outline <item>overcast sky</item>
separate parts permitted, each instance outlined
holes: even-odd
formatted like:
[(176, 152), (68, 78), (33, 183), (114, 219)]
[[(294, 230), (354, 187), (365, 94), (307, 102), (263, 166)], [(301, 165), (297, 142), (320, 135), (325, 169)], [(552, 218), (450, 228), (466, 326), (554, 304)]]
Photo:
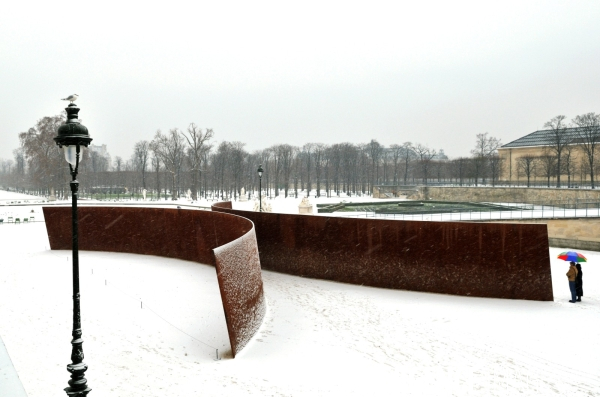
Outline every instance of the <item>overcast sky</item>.
[(216, 141), (243, 141), (250, 152), (280, 143), (299, 145), (309, 142), (366, 142), (373, 138), (385, 145), (410, 141), (445, 151), (450, 158), (469, 155), (477, 133), (487, 132), (506, 143), (543, 127), (544, 122), (561, 113), (570, 119), (578, 114), (600, 111), (600, 1), (519, 1), (488, 2), (348, 2), (214, 2), (127, 2), (19, 1), (3, 2), (0, 14), (0, 158), (12, 158), (12, 150), (18, 147), (18, 133), (32, 127), (41, 117), (59, 114), (68, 103), (59, 100), (71, 94), (79, 93), (80, 116), (96, 144), (106, 144), (111, 155), (129, 159), (136, 141), (151, 140), (156, 130), (185, 129), (191, 122), (214, 129)]

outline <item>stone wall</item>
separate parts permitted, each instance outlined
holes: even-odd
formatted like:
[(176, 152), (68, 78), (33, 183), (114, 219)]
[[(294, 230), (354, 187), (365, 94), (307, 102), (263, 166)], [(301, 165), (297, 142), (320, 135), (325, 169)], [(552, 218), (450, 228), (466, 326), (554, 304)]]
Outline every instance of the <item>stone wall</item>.
[(412, 195), (407, 196), (408, 199), (423, 200), (458, 201), (483, 202), (513, 202), (524, 203), (560, 201), (574, 203), (578, 200), (585, 200), (600, 201), (600, 190), (582, 189), (535, 188), (505, 187), (446, 187), (418, 186)]
[(383, 198), (381, 199), (390, 198), (405, 198), (414, 195), (418, 191), (416, 186), (401, 186), (379, 185), (374, 185), (372, 194), (373, 198)]
[(502, 223), (541, 224), (547, 225), (548, 230), (549, 246), (570, 249), (578, 249), (596, 251), (600, 251), (600, 218), (568, 218), (566, 219), (535, 219), (502, 221)]
[[(416, 192), (407, 198), (418, 200), (468, 201), (473, 202), (513, 202), (528, 203), (543, 202), (547, 203), (559, 202), (575, 204), (586, 201), (600, 202), (600, 190), (581, 189), (499, 187), (440, 187), (418, 186)], [(600, 218), (569, 218), (567, 219), (532, 219), (507, 221), (513, 223), (530, 223), (546, 224), (548, 228), (549, 245), (554, 247), (600, 251)]]

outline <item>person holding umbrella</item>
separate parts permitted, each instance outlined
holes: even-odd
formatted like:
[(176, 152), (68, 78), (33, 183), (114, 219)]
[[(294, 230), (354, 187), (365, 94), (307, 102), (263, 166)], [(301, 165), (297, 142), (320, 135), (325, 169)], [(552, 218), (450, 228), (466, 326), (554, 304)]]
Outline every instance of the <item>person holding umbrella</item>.
[(580, 262), (585, 262), (588, 260), (583, 255), (574, 251), (568, 251), (562, 253), (558, 255), (558, 258), (570, 262), (570, 266), (569, 270), (566, 275), (567, 275), (569, 282), (569, 287), (571, 291), (572, 298), (569, 302), (573, 303), (581, 301), (581, 296), (583, 296), (582, 285), (582, 274), (581, 269)]
[(569, 282), (569, 286), (572, 298), (569, 302), (574, 303), (576, 303), (576, 285), (577, 269), (574, 262), (570, 262), (570, 266), (568, 272), (567, 271), (566, 275), (568, 278)]

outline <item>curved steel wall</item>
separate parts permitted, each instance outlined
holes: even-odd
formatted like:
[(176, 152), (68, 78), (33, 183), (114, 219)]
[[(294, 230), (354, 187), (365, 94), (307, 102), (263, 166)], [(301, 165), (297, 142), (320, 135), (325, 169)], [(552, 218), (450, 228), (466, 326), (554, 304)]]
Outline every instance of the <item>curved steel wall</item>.
[(547, 229), (545, 225), (488, 223), (402, 221), (251, 212), (231, 209), (231, 202), (213, 204), (212, 210), (242, 216), (251, 220), (255, 225), (262, 268), (290, 274), (370, 286), (470, 296), (553, 301)]
[[(79, 249), (86, 250), (121, 252), (164, 256), (215, 265), (232, 349), (234, 357), (246, 344), (258, 329), (264, 317), (266, 309), (254, 226), (248, 219), (216, 212), (177, 209), (110, 207), (80, 207), (78, 211), (79, 217)], [(71, 249), (71, 207), (43, 207), (51, 249)]]
[[(262, 265), (265, 269), (296, 275), (377, 287), (484, 297), (538, 300), (553, 300), (546, 225), (519, 224), (399, 221), (265, 213), (233, 210), (230, 202), (213, 204), (213, 212), (178, 209), (110, 207), (79, 207), (79, 247), (83, 250), (111, 251), (165, 256), (215, 265), (234, 358), (257, 331), (265, 315), (266, 307), (260, 270)], [(71, 249), (71, 209), (67, 207), (43, 207), (51, 249)]]

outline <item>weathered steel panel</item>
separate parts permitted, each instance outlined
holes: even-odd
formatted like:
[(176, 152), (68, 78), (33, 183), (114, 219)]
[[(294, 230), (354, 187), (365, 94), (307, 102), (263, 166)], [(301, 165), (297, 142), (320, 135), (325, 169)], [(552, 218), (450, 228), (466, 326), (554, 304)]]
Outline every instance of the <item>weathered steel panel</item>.
[[(176, 209), (116, 207), (86, 207), (78, 208), (79, 220), (79, 250), (122, 252), (162, 256), (215, 265), (232, 349), (234, 355), (244, 347), (260, 326), (266, 310), (256, 239), (252, 222), (245, 218), (216, 212)], [(43, 207), (51, 249), (71, 249), (71, 207)]]
[(234, 357), (250, 340), (258, 330), (266, 313), (266, 304), (264, 296), (260, 264), (254, 228), (239, 238), (214, 249), (216, 261), (217, 275), (223, 301), (230, 339), (235, 342), (232, 347)]
[(403, 221), (268, 213), (232, 210), (229, 203), (217, 203), (212, 210), (240, 215), (251, 220), (255, 225), (261, 264), (264, 269), (302, 276), (379, 287), (470, 296), (548, 301), (553, 299), (547, 229), (545, 225), (489, 223)]

